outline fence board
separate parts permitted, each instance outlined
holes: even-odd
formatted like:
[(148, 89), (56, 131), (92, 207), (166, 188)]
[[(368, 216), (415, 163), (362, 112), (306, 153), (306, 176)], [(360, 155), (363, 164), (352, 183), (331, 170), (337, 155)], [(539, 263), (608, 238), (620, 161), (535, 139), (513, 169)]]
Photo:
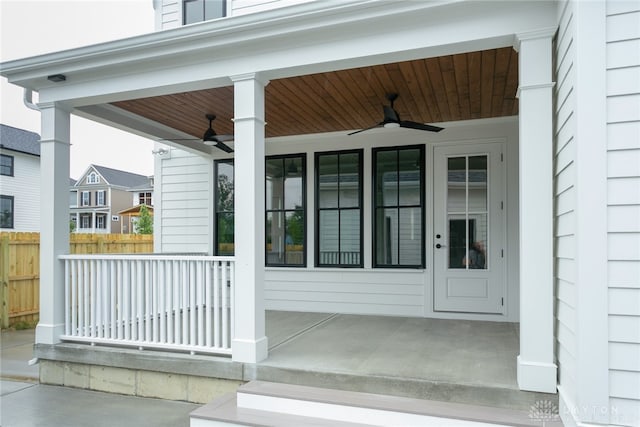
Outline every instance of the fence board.
[[(40, 269), (39, 233), (29, 232), (0, 232), (0, 302), (1, 306), (0, 327), (5, 328), (20, 322), (34, 323), (38, 321), (40, 298), (39, 267)], [(153, 253), (153, 235), (117, 234), (91, 234), (71, 233), (70, 238), (70, 254), (136, 253)]]

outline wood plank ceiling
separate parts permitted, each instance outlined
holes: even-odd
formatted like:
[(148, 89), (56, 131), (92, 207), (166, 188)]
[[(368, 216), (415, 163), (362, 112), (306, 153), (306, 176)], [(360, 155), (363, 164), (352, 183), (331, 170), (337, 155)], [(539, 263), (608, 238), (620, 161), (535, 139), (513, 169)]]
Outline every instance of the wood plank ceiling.
[[(394, 92), (400, 95), (394, 106), (401, 119), (425, 123), (433, 123), (517, 115), (518, 58), (516, 52), (510, 47), (454, 55), (272, 80), (266, 88), (266, 136), (270, 137), (350, 130), (368, 127), (380, 122), (383, 118), (382, 105), (387, 104), (385, 94)], [(218, 134), (233, 134), (233, 86), (117, 102), (113, 105), (200, 138), (209, 125), (204, 114), (216, 114), (214, 128)]]

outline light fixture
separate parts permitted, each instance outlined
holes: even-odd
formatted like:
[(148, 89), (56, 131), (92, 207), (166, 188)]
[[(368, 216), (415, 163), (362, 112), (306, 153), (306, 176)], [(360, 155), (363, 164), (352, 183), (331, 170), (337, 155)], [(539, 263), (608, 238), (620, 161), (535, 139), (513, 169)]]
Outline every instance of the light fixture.
[(398, 122), (388, 122), (384, 124), (383, 127), (388, 129), (391, 128), (396, 128), (400, 127), (400, 123)]
[(55, 74), (53, 75), (49, 75), (47, 78), (49, 81), (57, 83), (61, 82), (66, 81), (66, 76), (62, 74)]

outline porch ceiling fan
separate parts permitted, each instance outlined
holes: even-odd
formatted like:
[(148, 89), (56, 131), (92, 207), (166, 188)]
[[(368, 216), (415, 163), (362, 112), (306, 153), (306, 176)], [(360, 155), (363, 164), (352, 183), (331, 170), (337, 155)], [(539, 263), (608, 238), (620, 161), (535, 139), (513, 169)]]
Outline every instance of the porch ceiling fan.
[(439, 132), (445, 128), (411, 121), (402, 121), (394, 108), (394, 102), (398, 97), (398, 93), (389, 93), (386, 96), (391, 105), (383, 105), (383, 121), (373, 126), (349, 133), (348, 135), (352, 135), (379, 127), (391, 128), (400, 127), (433, 132)]
[(205, 118), (206, 117), (209, 121), (209, 127), (204, 133), (201, 139), (194, 138), (180, 139), (171, 138), (170, 141), (202, 141), (206, 145), (213, 146), (219, 149), (228, 153), (232, 153), (234, 150), (223, 142), (231, 141), (235, 140), (234, 139), (233, 135), (218, 135), (212, 127), (212, 123), (216, 117), (214, 114), (206, 114)]

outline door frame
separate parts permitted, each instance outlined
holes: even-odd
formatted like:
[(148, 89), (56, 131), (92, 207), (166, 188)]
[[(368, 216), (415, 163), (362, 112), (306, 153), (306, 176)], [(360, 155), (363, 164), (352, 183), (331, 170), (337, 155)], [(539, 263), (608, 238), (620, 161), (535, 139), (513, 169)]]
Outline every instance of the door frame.
[[(427, 145), (426, 154), (426, 213), (427, 217), (425, 229), (426, 233), (425, 242), (425, 255), (427, 262), (427, 266), (425, 270), (425, 317), (433, 318), (517, 322), (519, 310), (512, 306), (518, 303), (519, 292), (513, 290), (517, 283), (510, 286), (509, 280), (510, 276), (508, 271), (510, 263), (518, 262), (519, 257), (510, 250), (510, 239), (508, 234), (510, 217), (514, 213), (509, 211), (514, 202), (509, 200), (508, 195), (509, 182), (507, 180), (510, 164), (517, 160), (518, 150), (509, 149), (511, 145), (517, 146), (517, 141), (507, 141), (511, 138), (504, 137), (490, 138), (466, 139), (432, 143)], [(493, 314), (434, 311), (435, 295), (435, 235), (435, 151), (437, 147), (473, 147), (477, 149), (479, 144), (500, 144), (502, 149), (502, 166), (499, 172), (503, 183), (501, 191), (501, 196), (504, 203), (503, 218), (501, 225), (503, 236), (504, 259), (500, 270), (503, 280), (504, 309), (502, 313)], [(512, 197), (518, 196), (516, 192)], [(515, 199), (516, 209), (518, 203)], [(517, 221), (517, 210), (515, 213)]]

